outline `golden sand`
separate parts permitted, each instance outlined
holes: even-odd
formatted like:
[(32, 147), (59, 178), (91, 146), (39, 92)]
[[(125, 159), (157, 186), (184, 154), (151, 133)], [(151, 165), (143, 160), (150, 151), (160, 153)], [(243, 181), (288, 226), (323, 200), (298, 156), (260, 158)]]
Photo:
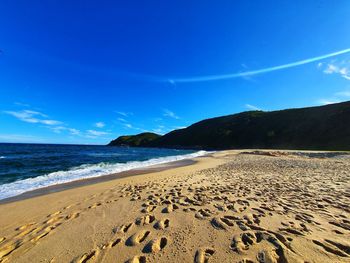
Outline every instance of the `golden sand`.
[(293, 152), (254, 152), (245, 155), (238, 151), (225, 151), (197, 159), (197, 163), (189, 166), (173, 168), (169, 170), (118, 179), (0, 205), (0, 262), (179, 262), (317, 262), (350, 262), (350, 160), (346, 159), (299, 156)]

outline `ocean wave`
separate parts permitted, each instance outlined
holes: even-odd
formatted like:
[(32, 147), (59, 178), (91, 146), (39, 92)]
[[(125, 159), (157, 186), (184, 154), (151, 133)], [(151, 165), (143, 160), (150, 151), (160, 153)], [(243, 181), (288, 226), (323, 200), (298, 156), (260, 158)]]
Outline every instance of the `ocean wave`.
[(15, 196), (30, 191), (49, 186), (65, 183), (83, 179), (91, 178), (136, 169), (148, 167), (154, 165), (194, 158), (208, 154), (206, 151), (199, 151), (197, 152), (183, 155), (171, 156), (156, 158), (144, 161), (132, 161), (125, 163), (119, 163), (113, 164), (109, 163), (89, 164), (78, 166), (66, 171), (59, 171), (36, 177), (17, 181), (10, 183), (1, 185), (0, 190), (0, 199), (3, 199)]
[(0, 156), (0, 159), (5, 159), (7, 157), (3, 156)]

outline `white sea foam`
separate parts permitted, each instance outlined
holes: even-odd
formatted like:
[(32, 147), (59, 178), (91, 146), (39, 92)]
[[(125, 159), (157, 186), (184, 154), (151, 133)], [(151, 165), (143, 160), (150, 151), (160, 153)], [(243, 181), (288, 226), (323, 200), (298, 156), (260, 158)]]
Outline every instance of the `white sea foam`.
[(142, 168), (160, 164), (203, 156), (209, 152), (204, 151), (201, 151), (189, 154), (156, 158), (145, 161), (132, 161), (125, 163), (119, 163), (115, 164), (105, 163), (82, 165), (71, 169), (67, 171), (62, 171), (54, 172), (49, 174), (17, 181), (11, 183), (0, 185), (0, 199), (3, 199), (19, 195), (25, 192), (53, 185), (89, 178), (97, 177), (114, 173), (117, 173), (134, 169)]
[(3, 156), (0, 156), (0, 159), (5, 159), (7, 157)]

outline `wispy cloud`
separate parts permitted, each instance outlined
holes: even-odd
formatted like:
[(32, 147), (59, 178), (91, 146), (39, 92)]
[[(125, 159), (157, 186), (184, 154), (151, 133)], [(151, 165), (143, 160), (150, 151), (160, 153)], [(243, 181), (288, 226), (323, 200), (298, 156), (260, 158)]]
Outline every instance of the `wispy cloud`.
[(123, 118), (117, 118), (118, 121), (123, 122), (128, 122)]
[(24, 110), (20, 111), (5, 111), (3, 112), (14, 117), (22, 121), (30, 123), (38, 123), (48, 125), (59, 125), (63, 123), (60, 121), (49, 119), (46, 118), (48, 117), (47, 115), (40, 112), (29, 110)]
[(149, 132), (149, 130), (135, 126), (135, 125), (128, 123), (124, 123), (121, 125), (123, 125), (125, 129), (130, 129), (135, 130), (141, 132)]
[(276, 71), (295, 67), (315, 62), (323, 60), (329, 58), (338, 56), (343, 54), (350, 53), (350, 48), (318, 56), (297, 61), (289, 63), (276, 66), (268, 67), (256, 70), (242, 72), (225, 74), (198, 76), (186, 78), (159, 78), (159, 81), (167, 82), (182, 83), (200, 82), (220, 80), (226, 79), (230, 79), (244, 77), (258, 75)]
[(99, 122), (95, 123), (95, 125), (97, 128), (101, 128), (105, 127), (105, 123), (103, 122)]
[(77, 129), (73, 128), (69, 128), (68, 131), (73, 135), (79, 135), (82, 133)]
[(325, 68), (322, 66), (324, 66), (323, 64), (318, 67), (319, 68), (324, 70), (322, 71), (326, 74), (338, 74), (342, 77), (348, 80), (350, 80), (350, 61), (342, 60), (344, 61), (337, 62), (335, 61), (326, 65), (325, 64)]
[[(110, 132), (101, 130), (96, 130), (91, 129), (83, 131), (75, 128), (70, 127), (66, 124), (61, 121), (54, 120), (50, 119), (47, 115), (41, 112), (28, 109), (17, 111), (3, 111), (3, 113), (7, 114), (16, 118), (21, 121), (29, 123), (40, 124), (39, 127), (43, 127), (48, 129), (55, 133), (59, 134), (64, 133), (70, 136), (77, 136), (81, 138), (97, 139), (107, 135), (112, 134)], [(9, 142), (44, 142), (39, 138), (32, 136), (28, 135), (28, 136), (12, 134), (0, 134), (0, 141)], [(93, 125), (100, 129), (106, 126), (104, 122), (98, 122)], [(23, 105), (17, 105), (23, 107)]]
[(81, 131), (77, 129), (63, 126), (56, 126), (52, 127), (48, 126), (47, 128), (48, 128), (54, 132), (58, 134), (59, 134), (65, 131), (70, 133), (72, 135), (82, 135)]
[(184, 129), (188, 127), (186, 126), (178, 126), (174, 127), (175, 130), (180, 129)]
[(116, 113), (122, 116), (127, 117), (133, 115), (133, 113), (131, 112), (115, 111)]
[(346, 90), (342, 91), (336, 92), (333, 94), (328, 98), (322, 98), (318, 100), (317, 99), (317, 104), (325, 105), (329, 104), (338, 103), (349, 99), (350, 97), (350, 90)]
[(257, 111), (263, 110), (262, 109), (256, 106), (249, 104), (245, 104), (245, 107), (250, 110)]
[(14, 102), (15, 105), (23, 107), (30, 107), (30, 105), (25, 103), (19, 102)]
[(323, 105), (332, 104), (340, 102), (340, 100), (336, 99), (320, 99), (316, 102), (319, 104)]
[(19, 134), (0, 134), (0, 141), (3, 142), (15, 143), (18, 142), (37, 143), (43, 143), (47, 142), (47, 140), (43, 138), (40, 138), (35, 136)]
[(163, 116), (172, 118), (176, 119), (180, 119), (180, 117), (176, 115), (173, 111), (171, 111), (168, 109), (163, 109)]
[(98, 136), (102, 136), (110, 134), (109, 132), (100, 131), (92, 130), (87, 130), (87, 135), (98, 137)]
[(131, 124), (127, 123), (126, 124), (125, 122), (124, 127), (131, 129), (134, 128)]

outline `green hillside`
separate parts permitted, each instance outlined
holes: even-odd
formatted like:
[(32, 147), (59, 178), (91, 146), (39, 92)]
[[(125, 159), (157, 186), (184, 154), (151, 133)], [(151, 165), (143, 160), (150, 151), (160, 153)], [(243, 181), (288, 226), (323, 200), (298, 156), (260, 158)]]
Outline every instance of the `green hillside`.
[(252, 111), (204, 120), (196, 123), (184, 129), (176, 130), (139, 146), (182, 148), (209, 149), (231, 149), (254, 148), (289, 149), (332, 150), (350, 150), (350, 102), (345, 102), (323, 106), (313, 107), (266, 112), (260, 111)]
[(160, 135), (153, 133), (140, 133), (142, 134), (135, 135), (131, 135), (121, 136), (116, 139), (112, 141), (107, 145), (111, 146), (125, 146), (140, 147), (148, 145), (151, 142), (160, 137)]

